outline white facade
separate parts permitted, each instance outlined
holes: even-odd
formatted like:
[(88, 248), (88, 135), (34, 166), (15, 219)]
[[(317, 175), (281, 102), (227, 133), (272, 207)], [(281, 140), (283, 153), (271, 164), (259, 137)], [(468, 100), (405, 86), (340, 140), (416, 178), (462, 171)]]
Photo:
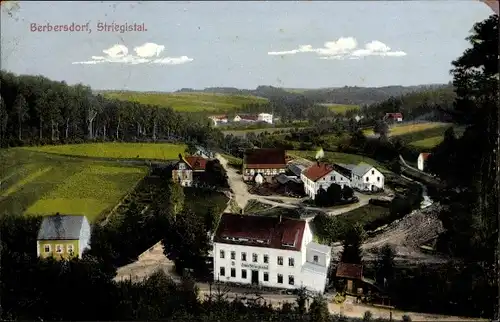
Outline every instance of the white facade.
[(85, 250), (90, 248), (91, 228), (89, 223), (86, 217), (84, 217), (82, 222), (82, 226), (80, 231), (79, 246), (78, 244), (79, 250), (79, 255), (78, 253), (79, 258), (81, 258), (83, 253)]
[(258, 121), (266, 122), (267, 123), (272, 124), (273, 122), (273, 115), (271, 114), (265, 113), (262, 113), (258, 114)]
[(352, 170), (352, 187), (358, 189), (362, 191), (370, 191), (378, 189), (384, 189), (384, 175), (380, 171), (373, 167), (359, 166)]
[(237, 115), (233, 118), (233, 122), (240, 122), (241, 121), (241, 117), (238, 115)]
[(312, 291), (323, 293), (327, 284), (327, 273), (330, 265), (331, 251), (330, 247), (312, 242), (313, 237), (308, 223), (306, 223), (302, 243), (301, 251), (252, 246), (239, 245), (214, 242), (213, 247), (214, 269), (214, 280), (216, 281), (258, 285), (268, 287), (291, 289), (299, 288), (303, 286)]
[(339, 185), (343, 188), (345, 186), (351, 186), (351, 180), (347, 177), (341, 174), (334, 170), (332, 171), (315, 181), (309, 179), (305, 174), (305, 170), (301, 175), (301, 179), (304, 185), (305, 192), (310, 198), (314, 200), (317, 193), (320, 188), (327, 190), (329, 186), (335, 183)]
[(417, 160), (417, 164), (418, 170), (423, 171), (424, 171), (425, 167), (426, 159), (426, 154), (420, 153)]

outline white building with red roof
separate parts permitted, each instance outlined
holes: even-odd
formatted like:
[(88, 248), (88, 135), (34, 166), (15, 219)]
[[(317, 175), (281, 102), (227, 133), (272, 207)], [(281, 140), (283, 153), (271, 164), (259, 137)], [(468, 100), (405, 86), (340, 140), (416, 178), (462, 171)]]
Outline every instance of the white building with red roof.
[(339, 185), (343, 188), (345, 185), (350, 186), (351, 184), (350, 176), (344, 173), (343, 169), (334, 165), (323, 163), (317, 162), (305, 170), (301, 174), (301, 179), (304, 185), (304, 191), (310, 198), (314, 200), (317, 194), (319, 189), (327, 190), (330, 185), (335, 183)]
[(179, 160), (174, 166), (172, 173), (172, 179), (177, 182), (181, 185), (187, 187), (193, 186), (194, 182), (194, 173), (200, 173), (205, 172), (206, 165), (209, 160), (203, 157), (199, 156), (190, 156), (184, 157), (179, 154)]
[(430, 153), (420, 153), (417, 160), (417, 166), (420, 171), (424, 171), (427, 161), (430, 155)]
[(304, 220), (299, 220), (279, 217), (227, 214), (222, 215), (218, 228), (214, 236), (213, 245), (214, 281), (250, 284), (287, 289), (293, 289), (304, 287), (311, 291), (323, 293), (328, 283), (327, 278), (331, 260), (331, 247), (315, 243), (308, 223)]

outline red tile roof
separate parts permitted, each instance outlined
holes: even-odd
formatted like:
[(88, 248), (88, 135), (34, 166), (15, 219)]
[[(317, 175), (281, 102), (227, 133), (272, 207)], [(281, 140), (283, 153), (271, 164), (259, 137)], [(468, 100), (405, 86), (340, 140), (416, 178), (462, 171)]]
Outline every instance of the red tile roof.
[[(267, 216), (244, 215), (230, 214), (227, 213), (222, 215), (219, 225), (214, 237), (214, 242), (239, 245), (280, 249), (300, 251), (306, 223), (305, 221), (286, 218), (282, 218), (280, 223), (280, 218)], [(287, 244), (294, 245), (293, 247), (282, 245)], [(246, 239), (243, 242), (240, 238)]]
[(186, 162), (188, 163), (193, 170), (205, 170), (206, 168), (206, 164), (208, 160), (202, 157), (198, 156), (188, 156), (186, 157), (185, 158)]
[(397, 118), (401, 118), (403, 117), (402, 113), (386, 113), (385, 116), (388, 117)]
[(422, 153), (419, 155), (421, 155), (423, 160), (427, 160), (431, 153)]
[(304, 171), (304, 175), (309, 179), (313, 181), (316, 181), (324, 176), (334, 170), (333, 166), (330, 165), (325, 163), (315, 163), (315, 164), (308, 168)]
[(258, 115), (239, 115), (242, 120), (258, 120)]
[(286, 168), (285, 151), (284, 149), (275, 149), (267, 148), (265, 149), (250, 149), (246, 150), (243, 163), (245, 168), (264, 169), (279, 169)]
[(338, 266), (337, 268), (336, 277), (355, 279), (362, 279), (363, 266), (359, 264), (342, 263), (341, 261)]

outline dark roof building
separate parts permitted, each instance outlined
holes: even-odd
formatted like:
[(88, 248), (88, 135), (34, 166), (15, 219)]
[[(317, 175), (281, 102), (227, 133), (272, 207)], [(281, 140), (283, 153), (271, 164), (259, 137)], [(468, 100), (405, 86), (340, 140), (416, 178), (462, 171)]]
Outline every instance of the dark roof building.
[(363, 266), (360, 264), (356, 264), (344, 263), (340, 262), (337, 268), (336, 277), (340, 278), (353, 279), (360, 280), (362, 279), (363, 271)]
[(259, 169), (282, 169), (286, 168), (285, 151), (284, 149), (278, 149), (266, 148), (264, 149), (247, 149), (244, 154), (243, 164), (244, 168)]
[(77, 215), (62, 215), (56, 214), (56, 215), (44, 217), (39, 231), (37, 239), (40, 240), (76, 240), (80, 239), (80, 235), (82, 230), (82, 227), (87, 220), (85, 216)]
[(248, 246), (301, 251), (302, 241), (306, 225), (306, 221), (279, 217), (227, 214), (221, 216), (219, 225), (214, 237), (214, 242), (221, 243)]

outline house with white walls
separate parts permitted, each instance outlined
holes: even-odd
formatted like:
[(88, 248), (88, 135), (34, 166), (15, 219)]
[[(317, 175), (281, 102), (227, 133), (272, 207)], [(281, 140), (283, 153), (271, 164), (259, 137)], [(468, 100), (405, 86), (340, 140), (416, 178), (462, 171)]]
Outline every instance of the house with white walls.
[(381, 172), (371, 165), (365, 163), (361, 163), (357, 165), (347, 164), (343, 164), (337, 163), (336, 165), (343, 170), (346, 175), (350, 175), (351, 187), (358, 190), (363, 191), (376, 191), (384, 189), (385, 177)]
[(273, 116), (272, 114), (264, 113), (259, 113), (258, 116), (257, 120), (260, 122), (267, 122), (265, 123), (273, 124)]
[(422, 171), (426, 168), (426, 164), (428, 159), (430, 155), (430, 153), (420, 153), (417, 160), (417, 164), (418, 170)]
[(304, 185), (304, 191), (310, 198), (314, 200), (317, 194), (319, 189), (327, 190), (330, 185), (335, 183), (339, 185), (343, 188), (345, 186), (351, 186), (350, 173), (348, 173), (342, 168), (337, 166), (319, 162), (318, 161), (301, 173), (301, 179)]
[(323, 293), (328, 283), (328, 275), (331, 259), (331, 247), (313, 242), (313, 236), (308, 223), (304, 220), (291, 219), (280, 217), (227, 214), (222, 215), (221, 219), (213, 240), (214, 281), (229, 282), (241, 284), (249, 284), (286, 289), (294, 289), (302, 287), (315, 292)]

